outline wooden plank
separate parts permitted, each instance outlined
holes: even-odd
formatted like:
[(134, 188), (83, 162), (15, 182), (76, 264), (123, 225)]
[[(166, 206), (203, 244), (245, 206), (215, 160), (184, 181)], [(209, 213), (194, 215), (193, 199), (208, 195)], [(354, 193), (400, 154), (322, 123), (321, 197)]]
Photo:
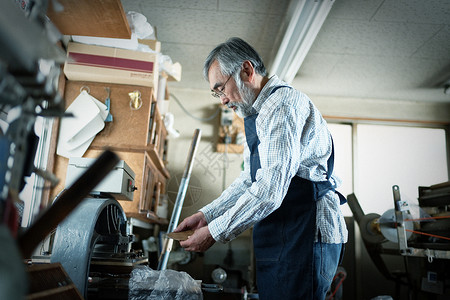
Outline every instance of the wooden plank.
[(193, 230), (186, 230), (188, 231), (176, 232), (171, 232), (167, 234), (168, 237), (172, 239), (180, 241), (184, 241), (188, 239), (191, 235), (193, 235), (195, 231)]
[[(232, 144), (228, 144), (227, 151), (227, 153), (243, 153), (244, 149), (244, 145)], [(216, 152), (223, 153), (225, 152), (226, 145), (223, 143), (218, 143), (216, 146)]]
[[(48, 155), (47, 160), (47, 165), (46, 170), (54, 171), (55, 165), (55, 156), (57, 145), (58, 130), (59, 126), (60, 120), (59, 118), (55, 118), (51, 131), (51, 135)], [(53, 199), (56, 195), (51, 193), (55, 187), (50, 188), (52, 189), (47, 188), (43, 189), (42, 194), (42, 198), (41, 203), (42, 207), (47, 207), (45, 206), (51, 205)], [(58, 90), (59, 94), (60, 94), (62, 98), (64, 94), (65, 84), (66, 81), (61, 67), (61, 72), (59, 77), (58, 86)], [(59, 184), (61, 184), (61, 177), (60, 180)]]
[[(85, 88), (89, 90), (89, 94), (103, 103), (107, 96), (106, 87), (110, 88), (111, 112), (113, 116), (113, 121), (105, 124), (104, 129), (97, 134), (90, 147), (100, 148), (113, 146), (119, 148), (130, 149), (138, 147), (144, 147), (149, 145), (149, 129), (152, 125), (151, 120), (151, 103), (154, 102), (153, 93), (153, 88), (140, 86), (112, 84), (110, 83), (102, 83), (79, 81), (67, 81), (64, 98), (67, 107), (71, 104), (80, 93), (80, 89)], [(139, 91), (143, 105), (137, 110), (133, 110), (130, 106), (130, 100), (129, 92)]]
[(51, 298), (56, 299), (65, 299), (69, 300), (72, 299), (74, 300), (79, 299), (83, 299), (79, 293), (76, 289), (76, 287), (74, 284), (70, 284), (66, 286), (63, 286), (31, 294), (26, 297), (27, 300), (42, 300)]
[(28, 275), (29, 283), (30, 281), (28, 294), (26, 297), (27, 300), (46, 299), (69, 299), (67, 300), (83, 299), (83, 298), (60, 263), (53, 263), (49, 264), (35, 264), (27, 266), (26, 270)]
[[(154, 97), (153, 88), (140, 86), (103, 83), (80, 81), (67, 81), (64, 95), (66, 108), (71, 104), (80, 93), (80, 88), (87, 88), (90, 94), (103, 103), (107, 95), (105, 87), (110, 87), (111, 113), (113, 116), (113, 122), (106, 123), (104, 129), (99, 132), (91, 144), (90, 149), (102, 150), (107, 147), (114, 151), (141, 152), (145, 151), (149, 152), (152, 159), (158, 169), (169, 179), (169, 174), (162, 159), (164, 144), (167, 136), (167, 132), (160, 114)], [(130, 107), (130, 98), (129, 93), (135, 91), (140, 91), (142, 102), (142, 107), (138, 110), (132, 110)]]
[(49, 1), (49, 6), (47, 14), (50, 19), (60, 31), (63, 35), (73, 35), (90, 36), (114, 38), (131, 39), (131, 31), (123, 8), (120, 0), (57, 0), (65, 9), (60, 12), (56, 12), (53, 6), (53, 1)]

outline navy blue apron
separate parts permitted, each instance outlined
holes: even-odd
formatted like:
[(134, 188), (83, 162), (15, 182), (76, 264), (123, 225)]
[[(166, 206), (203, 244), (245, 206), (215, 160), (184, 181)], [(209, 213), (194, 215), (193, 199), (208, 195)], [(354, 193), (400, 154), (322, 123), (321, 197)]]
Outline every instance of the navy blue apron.
[[(253, 231), (253, 240), (256, 263), (258, 293), (261, 299), (313, 299), (313, 246), (315, 238), (316, 212), (316, 201), (329, 191), (336, 189), (329, 180), (333, 171), (334, 157), (334, 148), (330, 157), (327, 162), (327, 181), (315, 182), (296, 176), (292, 178), (288, 191), (280, 207), (255, 225)], [(256, 181), (256, 171), (261, 167), (258, 150), (258, 146), (260, 142), (256, 132), (256, 123), (257, 113), (244, 119), (246, 139), (250, 152), (250, 167), (252, 183)], [(284, 86), (277, 86), (272, 90), (271, 94), (277, 89)], [(341, 204), (346, 200), (340, 194)]]

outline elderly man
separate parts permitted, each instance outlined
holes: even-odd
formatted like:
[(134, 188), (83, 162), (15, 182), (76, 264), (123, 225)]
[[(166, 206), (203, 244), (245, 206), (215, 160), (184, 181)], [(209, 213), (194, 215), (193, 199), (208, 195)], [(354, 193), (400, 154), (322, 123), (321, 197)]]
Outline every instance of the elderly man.
[(204, 252), (217, 241), (228, 242), (252, 226), (256, 265), (257, 287), (260, 299), (324, 299), (334, 275), (343, 251), (343, 245), (347, 240), (347, 229), (339, 205), (345, 202), (345, 198), (335, 191), (337, 180), (333, 175), (333, 163), (334, 159), (333, 142), (325, 120), (307, 96), (281, 80), (275, 75), (269, 78), (260, 55), (247, 43), (240, 38), (232, 38), (217, 46), (207, 57), (204, 67), (204, 76), (208, 80), (213, 95), (244, 119), (247, 144), (244, 153), (244, 169), (236, 180), (215, 200), (181, 222), (175, 231), (194, 229), (194, 234), (180, 245), (189, 251)]

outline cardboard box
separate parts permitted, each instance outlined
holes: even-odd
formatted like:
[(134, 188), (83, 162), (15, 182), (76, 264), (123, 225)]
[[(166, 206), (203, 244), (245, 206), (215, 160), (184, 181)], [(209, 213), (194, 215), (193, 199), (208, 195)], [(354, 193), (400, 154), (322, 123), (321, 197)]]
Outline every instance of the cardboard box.
[(70, 42), (67, 49), (68, 59), (64, 66), (64, 73), (69, 80), (88, 81), (108, 83), (127, 84), (142, 86), (153, 87), (156, 91), (158, 84), (158, 78), (159, 74), (157, 54), (130, 50), (76, 43)]
[(138, 39), (138, 41), (141, 45), (142, 44), (149, 46), (154, 51), (159, 53), (161, 49), (161, 42), (157, 41), (158, 40), (144, 39)]

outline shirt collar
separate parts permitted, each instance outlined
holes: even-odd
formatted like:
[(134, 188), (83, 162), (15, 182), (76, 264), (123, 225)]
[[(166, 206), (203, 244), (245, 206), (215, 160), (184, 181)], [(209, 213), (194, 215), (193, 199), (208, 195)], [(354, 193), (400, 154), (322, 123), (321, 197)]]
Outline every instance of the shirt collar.
[(259, 94), (252, 106), (256, 113), (259, 113), (265, 101), (269, 96), (273, 88), (274, 87), (279, 85), (286, 84), (281, 80), (279, 79), (277, 75), (272, 75)]

